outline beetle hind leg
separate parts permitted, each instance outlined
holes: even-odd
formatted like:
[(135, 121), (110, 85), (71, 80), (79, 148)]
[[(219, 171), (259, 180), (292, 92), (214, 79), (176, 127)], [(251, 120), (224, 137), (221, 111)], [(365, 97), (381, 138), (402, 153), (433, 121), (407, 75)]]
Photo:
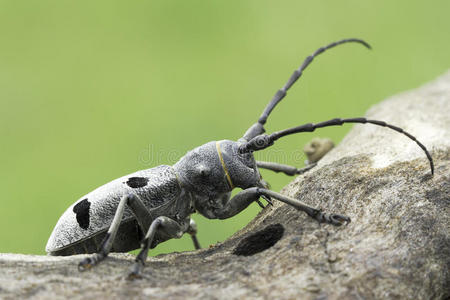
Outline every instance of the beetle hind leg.
[(141, 245), (141, 250), (137, 256), (129, 274), (127, 279), (136, 279), (142, 277), (141, 273), (145, 265), (149, 250), (151, 246), (157, 232), (160, 232), (172, 238), (180, 238), (184, 233), (187, 227), (183, 227), (178, 223), (169, 217), (161, 216), (154, 220), (151, 224)]
[(123, 214), (126, 206), (130, 207), (132, 212), (136, 218), (144, 233), (150, 225), (152, 219), (150, 214), (142, 202), (135, 194), (129, 194), (122, 197), (116, 210), (116, 212), (112, 222), (98, 252), (84, 259), (79, 263), (78, 267), (79, 271), (84, 271), (89, 269), (96, 265), (100, 262), (105, 259), (110, 252), (118, 230), (123, 217)]

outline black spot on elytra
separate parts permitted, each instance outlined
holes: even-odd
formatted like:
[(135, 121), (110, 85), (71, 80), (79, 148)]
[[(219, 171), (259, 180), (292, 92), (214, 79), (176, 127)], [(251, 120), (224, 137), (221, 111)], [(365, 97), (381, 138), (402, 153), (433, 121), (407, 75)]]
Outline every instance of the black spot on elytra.
[(242, 240), (234, 250), (232, 254), (246, 256), (250, 256), (263, 251), (271, 247), (277, 243), (282, 237), (284, 233), (284, 227), (280, 224), (274, 224), (268, 226), (262, 230), (255, 233), (249, 236)]
[(130, 177), (126, 183), (129, 187), (134, 188), (138, 188), (143, 187), (147, 185), (149, 179), (144, 177)]
[(76, 218), (79, 225), (82, 229), (86, 229), (89, 227), (90, 219), (89, 211), (91, 203), (86, 199), (88, 198), (84, 199), (78, 203), (73, 207), (73, 211), (76, 215)]

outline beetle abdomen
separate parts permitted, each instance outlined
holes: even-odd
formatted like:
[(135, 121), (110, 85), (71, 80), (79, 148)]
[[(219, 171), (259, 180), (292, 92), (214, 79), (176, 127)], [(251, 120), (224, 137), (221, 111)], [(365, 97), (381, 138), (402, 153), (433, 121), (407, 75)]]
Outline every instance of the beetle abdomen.
[[(143, 234), (136, 220), (134, 219), (130, 219), (122, 222), (119, 227), (116, 237), (114, 240), (111, 252), (127, 252), (139, 248), (140, 244), (138, 243), (143, 239)], [(103, 241), (106, 235), (107, 229), (105, 229), (83, 240), (70, 244), (67, 246), (54, 251), (49, 252), (50, 255), (59, 256), (66, 256), (78, 254), (89, 254), (98, 252)]]
[[(69, 246), (74, 245), (73, 249), (82, 249), (86, 248), (91, 253), (92, 243), (101, 243), (101, 239), (100, 235), (108, 229), (111, 223), (117, 208), (119, 202), (122, 196), (131, 193), (136, 194), (143, 202), (147, 208), (152, 210), (179, 197), (181, 190), (175, 172), (171, 166), (162, 165), (154, 168), (136, 172), (112, 181), (100, 187), (88, 194), (82, 197), (65, 211), (65, 212), (58, 221), (50, 237), (46, 247), (46, 251), (55, 255), (70, 255), (62, 253), (65, 248), (69, 252)], [(121, 226), (121, 231), (125, 237), (129, 236), (126, 242), (132, 243), (136, 237), (138, 231), (133, 227)], [(134, 219), (131, 211), (127, 208), (124, 213), (123, 220)], [(151, 216), (154, 218), (158, 216)]]

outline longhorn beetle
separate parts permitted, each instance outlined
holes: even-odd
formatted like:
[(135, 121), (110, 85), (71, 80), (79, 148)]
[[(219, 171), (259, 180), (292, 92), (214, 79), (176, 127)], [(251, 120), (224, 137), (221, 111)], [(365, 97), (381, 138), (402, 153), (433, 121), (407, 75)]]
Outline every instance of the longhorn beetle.
[[(284, 136), (304, 132), (311, 132), (318, 128), (353, 123), (372, 124), (389, 128), (405, 135), (416, 143), (426, 153), (433, 175), (434, 169), (432, 157), (424, 145), (411, 135), (400, 128), (378, 120), (372, 120), (361, 117), (342, 119), (338, 118), (315, 124), (311, 123), (264, 135), (266, 121), (273, 109), (285, 96), (290, 87), (296, 82), (315, 57), (327, 50), (341, 44), (352, 42), (358, 43), (370, 49), (370, 45), (361, 39), (351, 39), (341, 40), (320, 48), (306, 58), (300, 67), (294, 71), (284, 87), (277, 91), (273, 98), (264, 110), (258, 121), (252, 125), (238, 141), (224, 140), (209, 142), (190, 151), (172, 166), (164, 165), (136, 172), (112, 181), (98, 188), (81, 198), (66, 210), (57, 223), (47, 243), (46, 250), (50, 255), (69, 255), (87, 253), (95, 253), (80, 262), (78, 267), (80, 271), (88, 269), (99, 263), (111, 252), (125, 252), (141, 248), (131, 269), (130, 277), (138, 277), (143, 268), (149, 249), (171, 238), (179, 238), (185, 233), (190, 233), (196, 249), (200, 248), (196, 236), (197, 228), (190, 216), (195, 211), (210, 219), (227, 219), (237, 214), (254, 202), (259, 203), (260, 196), (270, 204), (273, 199), (286, 203), (304, 212), (317, 221), (338, 226), (350, 222), (350, 218), (343, 215), (326, 213), (316, 208), (311, 207), (298, 200), (270, 190), (267, 183), (262, 179), (258, 168), (264, 168), (290, 175), (301, 174), (315, 165), (311, 165), (301, 169), (276, 163), (256, 161), (252, 152), (265, 149)], [(231, 193), (234, 188), (242, 188), (240, 192), (231, 198)]]

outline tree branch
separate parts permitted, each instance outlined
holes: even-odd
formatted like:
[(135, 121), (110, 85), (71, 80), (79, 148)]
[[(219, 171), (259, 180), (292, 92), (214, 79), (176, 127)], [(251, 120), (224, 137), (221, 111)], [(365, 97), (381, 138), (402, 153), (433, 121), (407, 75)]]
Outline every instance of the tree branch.
[(77, 272), (77, 264), (83, 256), (56, 257), (0, 254), (0, 298), (14, 299), (33, 296), (45, 298), (163, 298), (174, 299), (197, 298), (208, 299), (223, 298), (230, 299), (255, 298), (292, 299), (361, 298), (442, 299), (450, 297), (450, 179), (450, 72), (435, 81), (418, 89), (395, 96), (373, 107), (366, 117), (384, 120), (411, 132), (431, 150), (436, 166), (435, 176), (431, 177), (428, 163), (424, 154), (414, 143), (397, 133), (370, 125), (356, 125), (339, 146), (326, 155), (314, 169), (296, 179), (284, 189), (284, 193), (330, 212), (344, 214), (352, 217), (352, 223), (344, 227), (319, 224), (304, 214), (287, 205), (279, 203), (265, 209), (246, 227), (224, 242), (207, 249), (196, 251), (163, 255), (147, 259), (144, 279), (131, 282), (124, 279), (134, 258), (128, 254), (114, 254), (92, 271), (81, 273)]

